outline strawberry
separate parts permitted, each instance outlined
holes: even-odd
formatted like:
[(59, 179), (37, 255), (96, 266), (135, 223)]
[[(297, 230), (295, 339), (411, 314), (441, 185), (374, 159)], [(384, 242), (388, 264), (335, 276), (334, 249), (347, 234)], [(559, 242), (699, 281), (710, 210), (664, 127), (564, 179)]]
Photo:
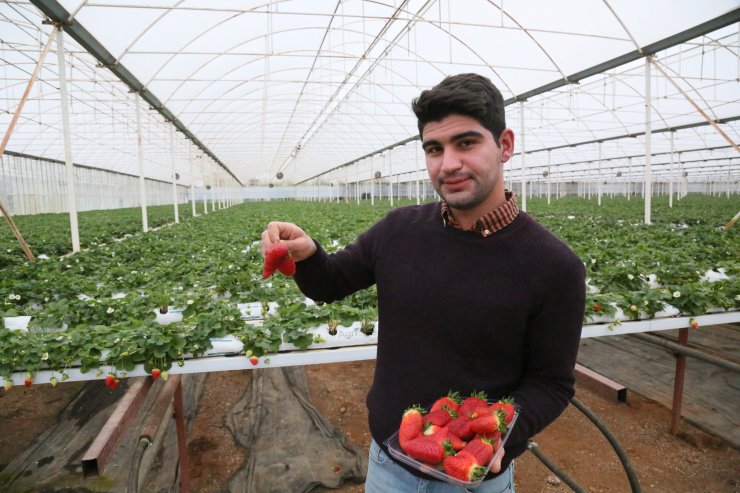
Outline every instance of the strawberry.
[(153, 380), (156, 381), (159, 377), (161, 373), (161, 370), (157, 368), (153, 368), (151, 371), (151, 375)]
[(453, 419), (447, 426), (451, 433), (460, 438), (464, 440), (470, 439), (474, 434), (470, 427), (470, 420), (466, 415), (462, 415), (457, 418)]
[(444, 428), (442, 427), (434, 424), (430, 422), (426, 422), (428, 423), (424, 423), (422, 428), (423, 430), (422, 434), (425, 436), (431, 436), (435, 434)]
[(426, 423), (430, 423), (434, 424), (438, 426), (443, 426), (447, 425), (450, 421), (459, 415), (453, 410), (446, 406), (441, 407), (443, 408), (431, 411), (424, 417), (423, 422)]
[(12, 381), (8, 378), (6, 378), (4, 382), (4, 389), (7, 391), (9, 391), (13, 386), (14, 385)]
[(112, 382), (110, 386), (111, 390), (115, 390), (119, 387), (120, 381), (119, 379), (115, 378)]
[(507, 425), (511, 423), (515, 413), (515, 409), (514, 402), (513, 398), (506, 397), (491, 405), (491, 410), (496, 411), (501, 411), (505, 415), (504, 421)]
[(50, 385), (51, 383), (52, 387), (56, 387), (56, 386), (58, 383), (58, 381), (56, 377), (51, 377), (50, 380)]
[(253, 355), (248, 358), (251, 364), (256, 366), (259, 362), (259, 358), (256, 356)]
[(490, 439), (488, 439), (477, 436), (466, 445), (463, 449), (464, 452), (467, 452), (474, 456), (479, 465), (487, 465), (493, 457), (495, 450), (494, 442)]
[(434, 465), (442, 463), (445, 458), (445, 453), (444, 446), (432, 437), (420, 436), (406, 443), (404, 450), (410, 457), (427, 464)]
[(294, 261), (291, 256), (287, 256), (278, 266), (278, 270), (285, 275), (289, 276), (293, 276), (296, 272), (296, 266)]
[(30, 373), (32, 372), (27, 372), (26, 375), (24, 382), (24, 385), (27, 387), (33, 384), (33, 375)]
[(453, 450), (457, 451), (461, 450), (466, 446), (466, 442), (452, 433), (447, 426), (439, 429), (433, 434), (430, 436), (444, 445), (447, 452), (448, 447)]
[(498, 442), (501, 438), (502, 434), (501, 431), (497, 430), (496, 431), (489, 433), (481, 434), (477, 436), (490, 440), (494, 446), (495, 447), (497, 447)]
[(292, 276), (295, 272), (295, 263), (289, 255), (289, 251), (285, 245), (281, 243), (274, 243), (265, 250), (263, 272), (263, 279), (266, 279), (270, 277), (274, 271), (278, 269), (286, 275)]
[(112, 388), (113, 383), (116, 379), (115, 375), (109, 373), (105, 378), (105, 385), (110, 388)]
[(460, 407), (457, 411), (460, 414), (466, 415), (474, 409), (474, 408), (482, 406), (488, 406), (488, 402), (486, 401), (487, 395), (486, 393), (481, 391), (482, 392), (474, 392), (468, 397), (463, 401)]
[(491, 433), (495, 431), (500, 430), (505, 427), (504, 416), (498, 411), (496, 412), (490, 412), (480, 415), (476, 418), (470, 421), (470, 429), (475, 433), (480, 434)]
[(451, 410), (456, 411), (460, 408), (461, 399), (458, 392), (454, 392), (450, 391), (447, 396), (441, 398), (436, 401), (431, 407), (430, 412), (431, 413), (440, 409), (444, 406), (448, 407)]
[(465, 482), (476, 481), (484, 477), (488, 469), (482, 466), (476, 462), (476, 458), (472, 454), (462, 451), (457, 454), (444, 459), (444, 469), (447, 474), (455, 478)]
[(160, 373), (160, 377), (165, 381), (167, 381), (169, 377), (169, 372), (167, 371), (163, 371)]
[(692, 318), (690, 321), (690, 327), (693, 329), (698, 329), (700, 324), (699, 323), (696, 319)]
[(422, 435), (423, 415), (424, 409), (419, 406), (411, 406), (404, 411), (399, 429), (399, 442), (402, 448), (405, 450), (405, 445), (410, 441)]
[(598, 313), (603, 311), (603, 307), (601, 304), (597, 303), (592, 306), (593, 311)]

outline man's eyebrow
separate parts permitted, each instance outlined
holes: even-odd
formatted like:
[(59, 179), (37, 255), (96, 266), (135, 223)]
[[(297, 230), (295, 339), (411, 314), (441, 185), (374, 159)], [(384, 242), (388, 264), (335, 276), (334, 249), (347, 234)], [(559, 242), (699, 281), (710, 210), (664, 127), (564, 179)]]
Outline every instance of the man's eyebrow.
[[(450, 141), (455, 142), (468, 138), (472, 137), (479, 138), (483, 138), (484, 136), (480, 131), (470, 130), (456, 134), (454, 134), (450, 139)], [(439, 140), (431, 139), (422, 143), (422, 148), (425, 149), (431, 146), (436, 145), (440, 145)]]

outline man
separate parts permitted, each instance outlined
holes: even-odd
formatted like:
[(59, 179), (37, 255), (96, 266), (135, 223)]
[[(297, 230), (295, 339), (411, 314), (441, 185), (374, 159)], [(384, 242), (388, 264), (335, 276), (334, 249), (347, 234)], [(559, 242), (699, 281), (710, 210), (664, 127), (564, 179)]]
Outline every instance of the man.
[(367, 493), (382, 493), (411, 491), (444, 492), (463, 491), (460, 487), (435, 480), (391, 459), (383, 442), (397, 430), (405, 408), (416, 403), (427, 405), (454, 389), (463, 395), (483, 390), (492, 400), (511, 395), (522, 410), (507, 442), (505, 454), (476, 492), (513, 492), (513, 459), (526, 450), (527, 440), (553, 421), (566, 408), (574, 390), (574, 370), (585, 303), (585, 267), (570, 248), (517, 207), (514, 195), (504, 189), (503, 165), (514, 153), (514, 134), (505, 124), (503, 97), (488, 79), (472, 73), (448, 77), (431, 90), (424, 91), (413, 103), (430, 179), (443, 202), (395, 209), (343, 250), (331, 256), (294, 223), (271, 222), (262, 236), (262, 248), (282, 240), (297, 263), (296, 283), (309, 298), (330, 302), (377, 283), (379, 324), (376, 370), (367, 401), (372, 442), (366, 487)]

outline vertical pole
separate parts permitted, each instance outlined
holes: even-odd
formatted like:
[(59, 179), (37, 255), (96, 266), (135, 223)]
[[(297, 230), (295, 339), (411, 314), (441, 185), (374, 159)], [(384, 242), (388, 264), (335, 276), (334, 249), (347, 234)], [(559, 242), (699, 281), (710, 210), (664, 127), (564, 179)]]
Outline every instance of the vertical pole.
[[(673, 435), (677, 433), (680, 422), (685, 374), (686, 363), (687, 355), (676, 353), (676, 363), (674, 381), (674, 388), (672, 406), (672, 414), (670, 426), (670, 431)], [(686, 346), (688, 342), (688, 328), (680, 328), (678, 336), (678, 345)]]
[(175, 416), (176, 430), (178, 445), (178, 454), (180, 473), (180, 493), (190, 493), (190, 487), (189, 460), (188, 452), (185, 424), (185, 418), (182, 393), (182, 381), (180, 380), (177, 386), (174, 394), (173, 405)]
[(674, 171), (674, 133), (672, 130), (670, 133), (670, 161), (669, 184), (669, 208), (672, 208), (673, 204), (673, 193)]
[(415, 159), (416, 181), (416, 205), (420, 205), (420, 196), (419, 175), (420, 171), (419, 170), (419, 146), (415, 146)]
[(191, 196), (192, 216), (197, 217), (196, 205), (195, 196), (195, 181), (193, 159), (193, 150), (192, 146), (189, 146), (188, 158), (190, 170), (190, 177), (191, 181), (190, 192)]
[(521, 129), (520, 137), (521, 143), (521, 191), (522, 209), (525, 213), (527, 210), (527, 206), (526, 202), (527, 196), (526, 189), (525, 166), (525, 135), (524, 112), (524, 102), (520, 101), (519, 105), (520, 109)]
[(66, 65), (64, 57), (63, 34), (63, 29), (57, 30), (57, 50), (59, 70), (61, 105), (63, 125), (63, 131), (65, 154), (65, 164), (67, 188), (67, 200), (70, 219), (73, 252), (80, 252), (80, 246), (76, 198), (75, 175), (74, 167), (72, 159), (68, 97), (66, 75)]
[(144, 175), (143, 135), (141, 124), (140, 98), (138, 94), (134, 96), (135, 100), (136, 114), (137, 136), (137, 152), (139, 172), (139, 201), (141, 205), (142, 227), (144, 232), (148, 232), (148, 217), (147, 210), (146, 185)]
[(208, 191), (206, 179), (206, 175), (205, 171), (206, 163), (205, 158), (201, 158), (201, 168), (203, 183), (203, 204), (204, 214), (207, 215), (208, 213), (208, 200), (207, 191)]
[(548, 149), (548, 160), (547, 173), (548, 171), (547, 180), (547, 204), (550, 205), (551, 203), (551, 150)]
[(172, 180), (173, 200), (174, 212), (175, 224), (179, 223), (178, 197), (177, 196), (176, 173), (176, 164), (174, 148), (174, 127), (171, 127), (170, 138), (170, 148), (172, 171)]
[(598, 206), (602, 206), (602, 186), (603, 180), (601, 163), (602, 165), (602, 144), (600, 141), (598, 144), (598, 182), (597, 193), (598, 195), (597, 200)]
[(652, 85), (651, 76), (651, 56), (645, 57), (645, 161), (644, 184), (643, 192), (644, 198), (644, 221), (646, 225), (651, 225), (651, 210), (652, 188), (651, 165), (651, 89)]

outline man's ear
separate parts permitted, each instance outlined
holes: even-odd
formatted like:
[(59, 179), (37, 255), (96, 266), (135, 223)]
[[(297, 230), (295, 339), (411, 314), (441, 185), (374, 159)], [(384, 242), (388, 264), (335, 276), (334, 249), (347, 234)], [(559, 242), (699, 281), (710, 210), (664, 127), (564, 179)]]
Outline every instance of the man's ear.
[(499, 142), (501, 150), (501, 162), (504, 163), (510, 159), (514, 152), (514, 145), (515, 139), (514, 134), (512, 130), (508, 128), (504, 129), (499, 137)]

